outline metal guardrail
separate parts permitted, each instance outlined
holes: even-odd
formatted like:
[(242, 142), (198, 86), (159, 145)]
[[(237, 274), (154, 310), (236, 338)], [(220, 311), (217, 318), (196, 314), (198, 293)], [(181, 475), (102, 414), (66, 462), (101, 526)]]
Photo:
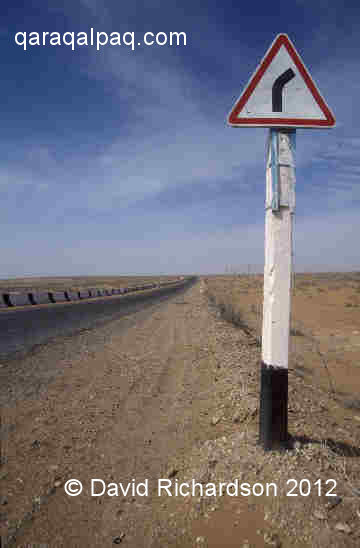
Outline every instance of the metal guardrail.
[(166, 281), (126, 287), (106, 289), (93, 288), (75, 291), (71, 290), (57, 291), (33, 291), (25, 293), (10, 292), (4, 293), (0, 293), (0, 309), (27, 306), (65, 302), (85, 300), (89, 299), (115, 295), (122, 295), (133, 292), (158, 288), (182, 282), (184, 283), (190, 279), (181, 277), (175, 280)]

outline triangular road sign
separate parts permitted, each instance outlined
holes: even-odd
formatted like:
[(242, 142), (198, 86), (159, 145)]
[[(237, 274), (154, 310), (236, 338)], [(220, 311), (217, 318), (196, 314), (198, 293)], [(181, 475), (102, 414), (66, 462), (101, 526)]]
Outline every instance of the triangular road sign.
[(320, 93), (294, 46), (286, 34), (281, 34), (276, 37), (259, 66), (256, 70), (228, 117), (228, 122), (231, 126), (240, 127), (295, 127), (314, 128), (333, 127), (335, 123), (335, 118)]

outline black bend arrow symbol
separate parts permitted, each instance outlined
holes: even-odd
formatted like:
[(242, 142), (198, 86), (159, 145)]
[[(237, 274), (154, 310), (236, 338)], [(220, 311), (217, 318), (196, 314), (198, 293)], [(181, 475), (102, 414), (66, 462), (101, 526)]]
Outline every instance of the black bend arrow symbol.
[(282, 112), (282, 92), (284, 87), (289, 81), (295, 77), (294, 71), (290, 67), (278, 77), (275, 81), (272, 88), (272, 112)]

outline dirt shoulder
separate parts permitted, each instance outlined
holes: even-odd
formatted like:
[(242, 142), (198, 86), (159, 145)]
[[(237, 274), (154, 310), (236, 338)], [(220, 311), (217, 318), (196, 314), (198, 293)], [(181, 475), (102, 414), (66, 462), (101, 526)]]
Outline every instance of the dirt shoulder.
[[(244, 331), (226, 322), (209, 302), (206, 285), (203, 280), (185, 293), (142, 313), (115, 321), (107, 326), (39, 351), (31, 360), (57, 360), (61, 373), (30, 397), (26, 396), (3, 409), (1, 484), (1, 521), (4, 546), (47, 545), (51, 547), (111, 546), (115, 544), (136, 548), (207, 546), (211, 547), (318, 546), (359, 546), (359, 488), (360, 422), (351, 410), (342, 409), (325, 393), (296, 376), (290, 379), (290, 431), (298, 437), (294, 450), (281, 453), (264, 453), (257, 443), (260, 350)], [(277, 496), (232, 496), (228, 495), (200, 496), (201, 486), (208, 489), (237, 480), (241, 483), (276, 483)], [(179, 484), (196, 482), (194, 496), (170, 496), (164, 491), (158, 495), (158, 479), (170, 481), (172, 493)], [(309, 496), (286, 497), (294, 484), (286, 485), (289, 478), (309, 480)], [(65, 494), (64, 485), (72, 477), (83, 483), (83, 492), (74, 498)], [(113, 495), (91, 496), (91, 478), (102, 479)], [(130, 491), (144, 481), (148, 479), (148, 493), (144, 496)], [(336, 481), (336, 498), (324, 494), (334, 485), (324, 483), (330, 478)], [(130, 484), (128, 495), (121, 494), (119, 483)], [(299, 486), (292, 491), (299, 494)]]

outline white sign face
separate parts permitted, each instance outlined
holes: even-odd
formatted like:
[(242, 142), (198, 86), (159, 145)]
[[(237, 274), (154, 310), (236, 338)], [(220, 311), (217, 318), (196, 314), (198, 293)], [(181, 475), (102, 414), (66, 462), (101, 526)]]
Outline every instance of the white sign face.
[(264, 127), (331, 127), (335, 125), (335, 119), (329, 108), (325, 102), (295, 48), (286, 35), (279, 35), (273, 43), (239, 99), (236, 103), (228, 119), (229, 124), (233, 126)]

